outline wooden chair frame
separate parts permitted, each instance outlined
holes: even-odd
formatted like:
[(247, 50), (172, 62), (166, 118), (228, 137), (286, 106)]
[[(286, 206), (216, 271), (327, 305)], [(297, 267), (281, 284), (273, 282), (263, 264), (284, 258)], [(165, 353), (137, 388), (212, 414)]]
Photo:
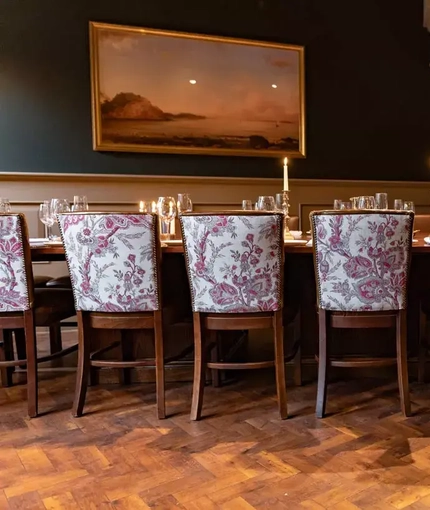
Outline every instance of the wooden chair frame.
[[(23, 247), (24, 261), (27, 285), (29, 309), (21, 312), (8, 312), (0, 313), (0, 329), (3, 333), (3, 341), (0, 347), (0, 373), (2, 385), (7, 386), (12, 385), (12, 374), (15, 367), (26, 367), (27, 377), (28, 415), (32, 418), (38, 416), (38, 387), (37, 364), (64, 356), (76, 349), (74, 346), (37, 359), (36, 335), (35, 330), (34, 288), (31, 255), (27, 223), (23, 214), (5, 213), (0, 213), (0, 216), (15, 216), (19, 218), (21, 230), (21, 239)], [(12, 330), (14, 329), (18, 358), (13, 360)], [(53, 313), (49, 319), (49, 323), (40, 325), (49, 325), (51, 318), (53, 323), (64, 318)]]
[[(280, 296), (281, 308), (276, 312), (246, 313), (209, 313), (193, 312), (194, 338), (194, 367), (193, 390), (191, 413), (191, 420), (199, 420), (201, 416), (204, 392), (206, 368), (211, 369), (216, 386), (219, 382), (218, 376), (214, 375), (215, 371), (226, 370), (259, 369), (275, 367), (278, 407), (281, 419), (288, 418), (285, 373), (283, 312), (284, 251), (282, 220), (281, 222), (280, 233), (281, 256), (280, 265)], [(207, 360), (208, 350), (217, 346), (216, 332), (224, 330), (251, 330), (253, 329), (273, 329), (274, 335), (274, 343), (275, 359), (270, 361), (243, 363), (219, 362), (214, 355), (211, 362)], [(269, 213), (254, 211), (232, 211), (225, 213), (216, 212), (212, 213), (187, 213), (182, 216), (232, 215), (237, 216), (274, 215)], [(193, 290), (189, 268), (189, 260), (183, 225), (181, 221), (181, 227), (187, 271), (192, 297)]]
[[(409, 391), (407, 353), (407, 343), (406, 310), (363, 312), (343, 312), (331, 311), (320, 308), (318, 290), (319, 338), (318, 373), (318, 383), (316, 409), (317, 418), (323, 418), (326, 410), (328, 367), (371, 368), (393, 365), (397, 365), (398, 381), (401, 405), (401, 410), (405, 416), (410, 416), (411, 410)], [(330, 359), (329, 343), (331, 330), (338, 328), (353, 328), (357, 329), (378, 328), (396, 328), (396, 358), (375, 359), (371, 358), (356, 360)], [(335, 211), (331, 210), (311, 213), (310, 218), (313, 226), (313, 216), (330, 214), (337, 215), (363, 214), (363, 211)], [(314, 262), (316, 282), (318, 286), (317, 265), (317, 252), (314, 244)], [(409, 246), (412, 247), (413, 225), (412, 221), (409, 237)], [(407, 265), (408, 274), (410, 269), (411, 249), (409, 249)], [(314, 230), (313, 236), (315, 239), (317, 234)]]
[[(96, 370), (100, 368), (123, 368), (122, 377), (124, 384), (130, 383), (130, 369), (143, 366), (154, 366), (154, 360), (132, 360), (132, 351), (130, 347), (130, 342), (123, 333), (119, 342), (115, 342), (96, 351), (91, 352), (91, 329), (109, 329), (113, 330), (148, 329), (154, 330), (157, 413), (159, 419), (166, 418), (165, 401), (165, 393), (164, 354), (162, 324), (161, 254), (161, 245), (159, 239), (159, 225), (156, 215), (155, 216), (153, 237), (155, 258), (155, 265), (159, 310), (151, 312), (119, 312), (115, 313), (103, 312), (77, 311), (78, 335), (78, 366), (74, 401), (72, 412), (75, 417), (82, 417), (89, 379), (92, 386), (98, 383), (98, 378)], [(118, 346), (118, 343), (121, 347), (123, 361), (99, 359), (102, 354)], [(130, 214), (134, 215), (149, 214), (123, 211), (117, 213), (113, 212), (96, 212), (92, 211), (86, 213), (78, 212), (79, 215), (85, 214), (94, 215)], [(62, 229), (61, 234), (64, 242)]]

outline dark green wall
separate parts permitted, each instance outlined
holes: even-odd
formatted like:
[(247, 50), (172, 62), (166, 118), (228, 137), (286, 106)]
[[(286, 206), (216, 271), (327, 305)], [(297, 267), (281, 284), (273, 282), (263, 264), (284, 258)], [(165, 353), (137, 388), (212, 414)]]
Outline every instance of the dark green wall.
[(0, 0), (0, 171), (163, 174), (276, 177), (281, 175), (281, 162), (273, 159), (101, 153), (92, 152), (88, 34), (88, 20), (298, 44), (306, 47), (307, 136), (308, 158), (291, 163), (291, 177), (306, 178), (387, 179), (426, 180), (430, 179), (430, 100), (429, 35), (422, 27), (422, 0), (205, 0)]

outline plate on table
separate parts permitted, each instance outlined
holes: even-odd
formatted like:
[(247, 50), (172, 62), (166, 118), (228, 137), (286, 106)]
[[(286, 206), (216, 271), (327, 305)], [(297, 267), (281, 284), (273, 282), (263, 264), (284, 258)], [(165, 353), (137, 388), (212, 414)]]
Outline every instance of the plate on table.
[(50, 240), (46, 237), (30, 237), (30, 239), (28, 240), (30, 244), (30, 246), (43, 246)]
[(173, 246), (174, 245), (182, 245), (182, 239), (175, 239), (171, 240), (164, 240), (162, 241), (164, 244)]
[(425, 244), (430, 246), (430, 236), (424, 238), (424, 242)]
[(308, 241), (307, 240), (299, 239), (284, 239), (284, 244), (301, 245), (306, 245)]

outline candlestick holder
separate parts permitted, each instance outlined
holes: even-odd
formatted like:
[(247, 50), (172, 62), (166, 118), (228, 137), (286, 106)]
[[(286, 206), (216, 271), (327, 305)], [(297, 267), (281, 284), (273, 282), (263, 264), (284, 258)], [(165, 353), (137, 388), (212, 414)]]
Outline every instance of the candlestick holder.
[(289, 229), (289, 190), (283, 190), (282, 211), (284, 216), (283, 221), (284, 236), (284, 240), (290, 240), (294, 239), (294, 237), (291, 233)]

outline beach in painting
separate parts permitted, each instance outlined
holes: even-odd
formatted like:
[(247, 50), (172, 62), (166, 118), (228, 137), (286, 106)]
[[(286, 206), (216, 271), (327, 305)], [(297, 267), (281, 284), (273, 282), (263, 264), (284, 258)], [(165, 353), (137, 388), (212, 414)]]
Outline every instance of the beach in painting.
[(160, 147), (252, 150), (299, 151), (300, 116), (299, 55), (297, 51), (229, 43), (136, 33), (125, 33), (103, 29), (98, 37), (99, 67), (99, 101), (101, 124), (101, 139), (104, 144)]

